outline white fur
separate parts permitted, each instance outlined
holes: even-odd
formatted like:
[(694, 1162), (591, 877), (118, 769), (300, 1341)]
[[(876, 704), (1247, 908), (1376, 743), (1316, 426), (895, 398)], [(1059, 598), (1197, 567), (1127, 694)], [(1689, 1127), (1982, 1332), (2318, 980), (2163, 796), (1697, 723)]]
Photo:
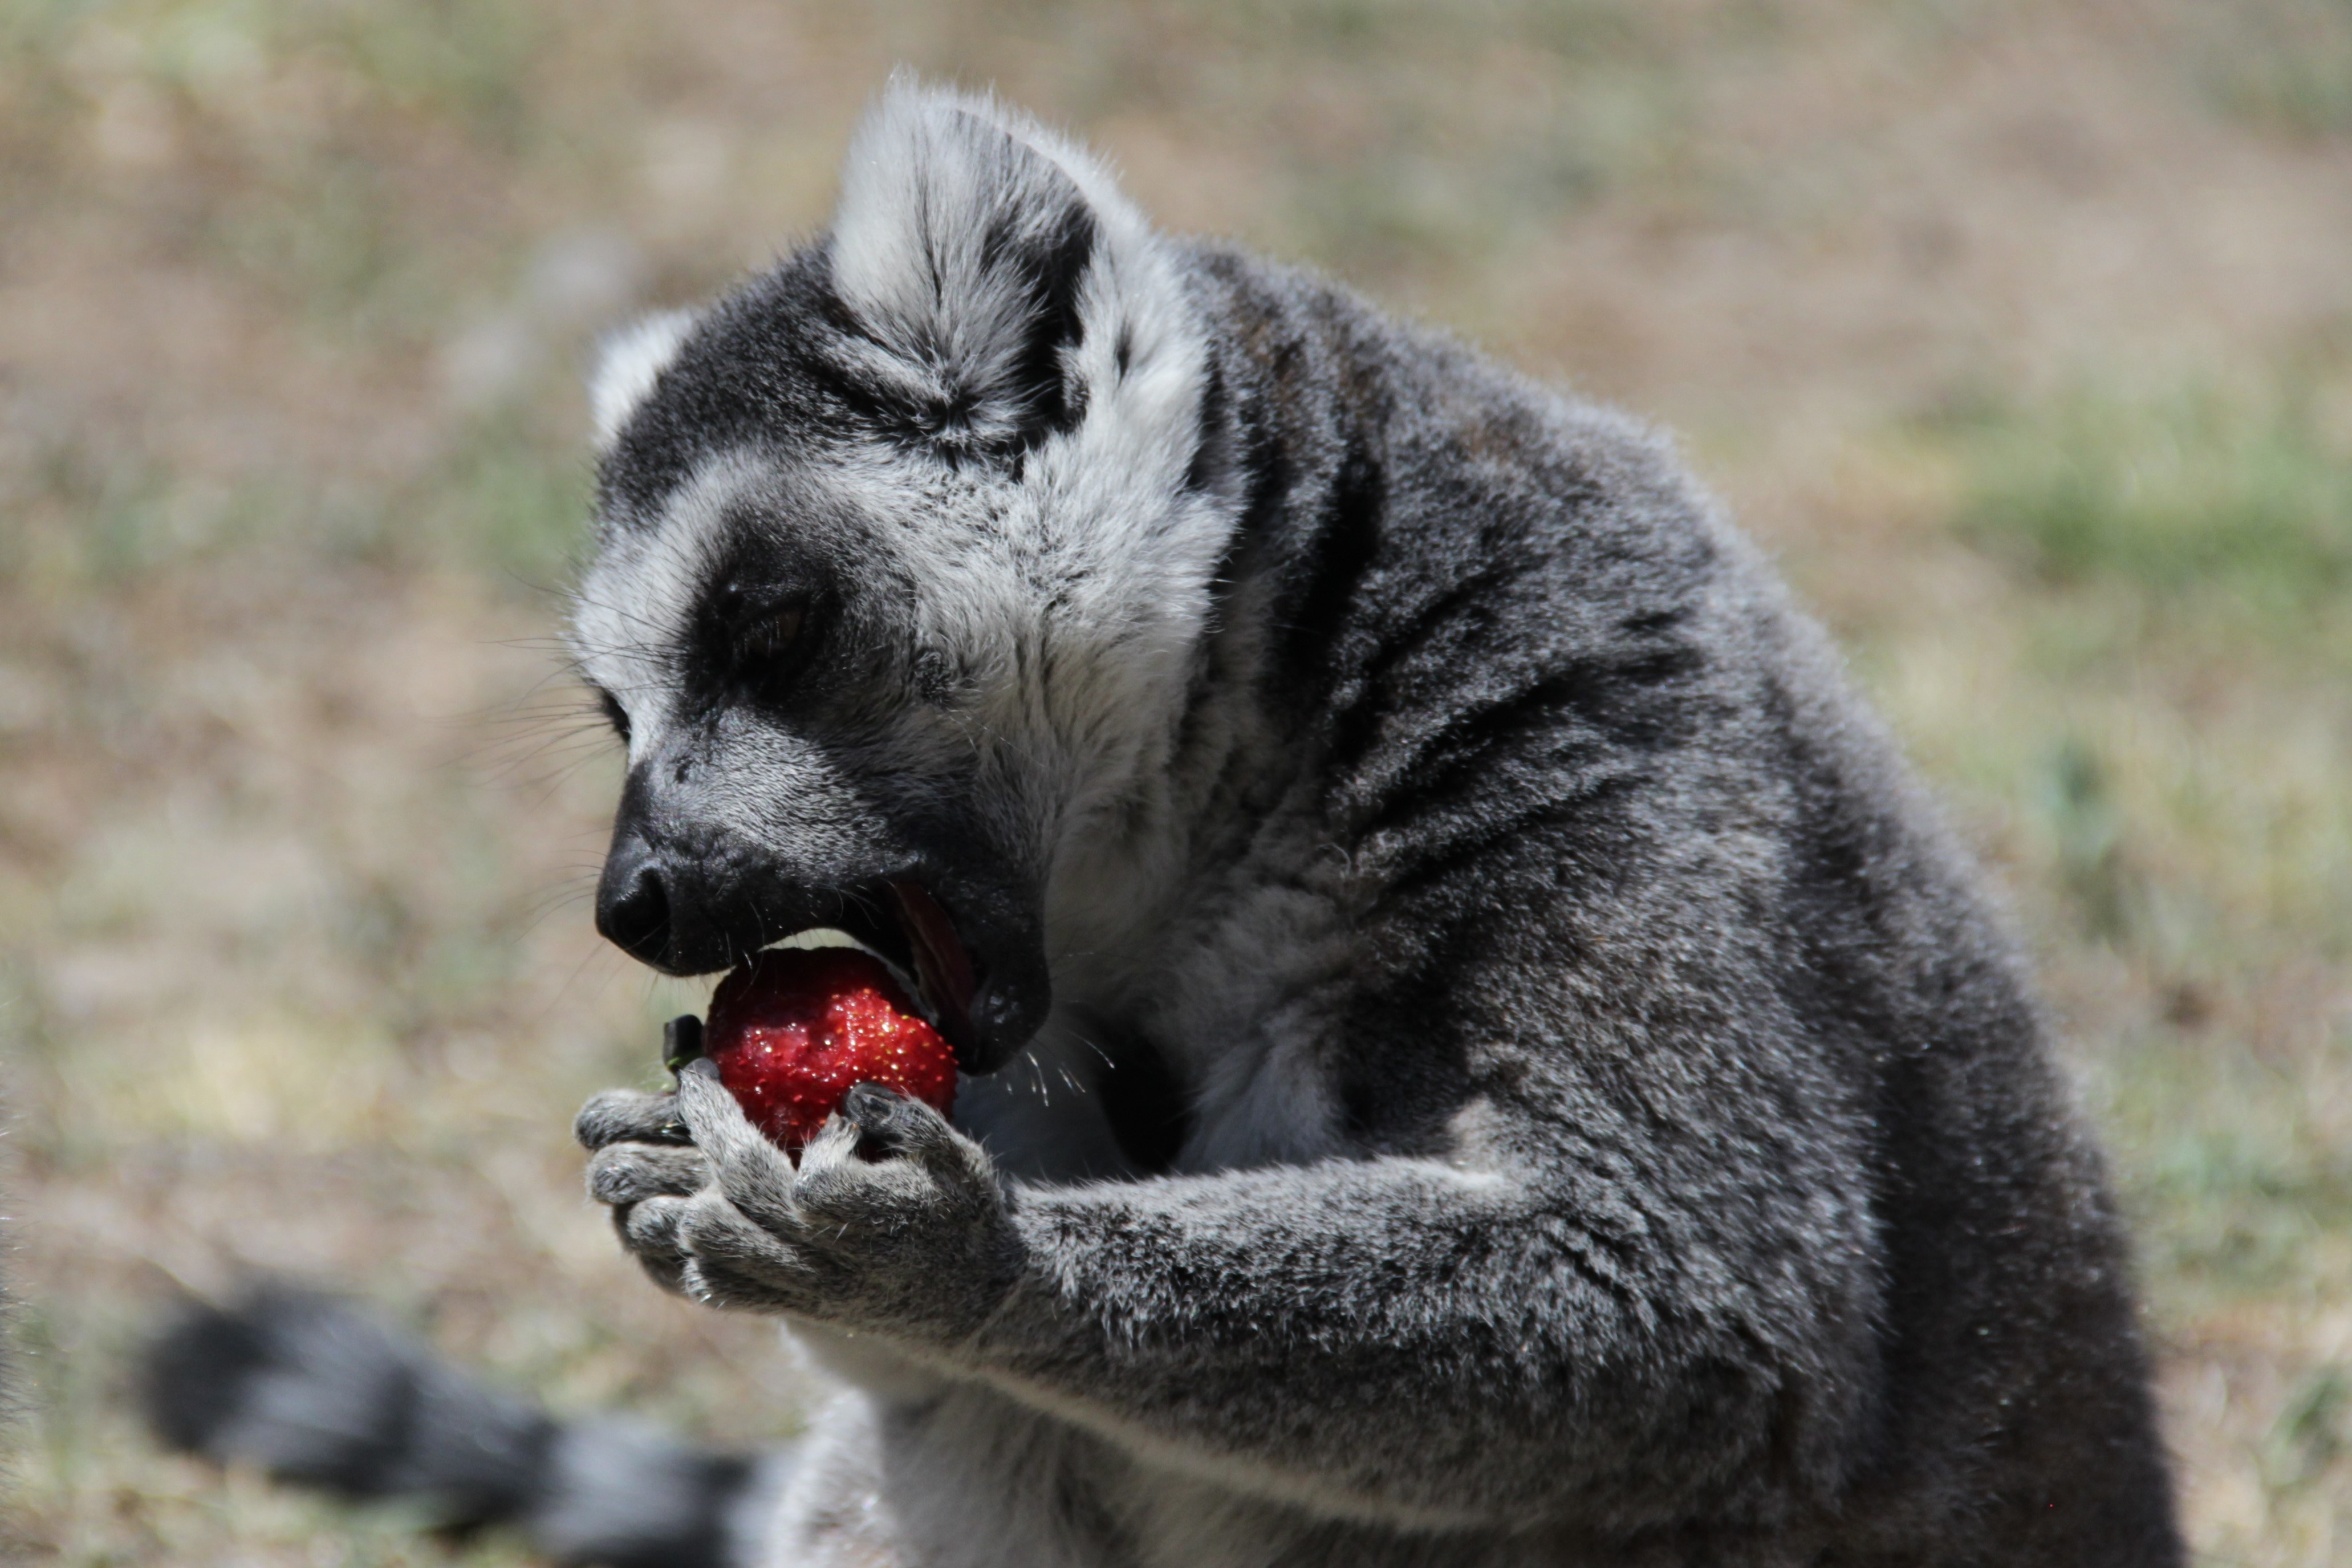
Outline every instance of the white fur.
[(657, 527), (608, 527), (597, 557), (573, 595), (571, 633), (572, 652), (583, 673), (618, 699), (632, 720), (632, 762), (656, 745), (669, 716), (676, 679), (671, 654), (687, 639), (707, 573), (720, 546), (729, 504), (759, 490), (770, 475), (766, 465), (735, 456), (706, 462), (670, 499)]
[(1123, 337), (1137, 365), (1166, 350), (1178, 322), (1166, 306), (1173, 291), (1157, 239), (1098, 162), (1033, 121), (985, 97), (929, 89), (904, 74), (895, 76), (852, 139), (833, 227), (835, 286), (879, 340), (869, 366), (919, 397), (941, 398), (956, 386), (980, 395), (971, 435), (983, 439), (1001, 437), (1023, 411), (1005, 390), (1025, 346), (1028, 300), (1017, 275), (989, 263), (990, 233), (1007, 224), (1028, 232), (1080, 201), (1091, 215), (1096, 237), (1081, 289), (1089, 389), (1095, 390)]
[(606, 335), (599, 343), (598, 362), (589, 384), (593, 444), (599, 451), (611, 447), (630, 416), (651, 393), (662, 371), (673, 362), (698, 318), (690, 310), (670, 310), (647, 316)]

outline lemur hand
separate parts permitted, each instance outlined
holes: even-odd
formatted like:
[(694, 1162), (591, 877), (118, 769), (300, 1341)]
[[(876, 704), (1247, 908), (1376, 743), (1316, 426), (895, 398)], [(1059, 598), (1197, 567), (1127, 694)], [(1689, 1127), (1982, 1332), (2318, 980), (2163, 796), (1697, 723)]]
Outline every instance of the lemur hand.
[(929, 1342), (953, 1342), (977, 1328), (1020, 1272), (1021, 1245), (987, 1154), (929, 1107), (873, 1084), (858, 1085), (794, 1164), (751, 1125), (706, 1061), (681, 1069), (676, 1096), (604, 1093), (583, 1109), (575, 1131), (596, 1153), (589, 1171), (591, 1194), (612, 1205), (624, 1246), (664, 1285), (712, 1306), (788, 1314)]

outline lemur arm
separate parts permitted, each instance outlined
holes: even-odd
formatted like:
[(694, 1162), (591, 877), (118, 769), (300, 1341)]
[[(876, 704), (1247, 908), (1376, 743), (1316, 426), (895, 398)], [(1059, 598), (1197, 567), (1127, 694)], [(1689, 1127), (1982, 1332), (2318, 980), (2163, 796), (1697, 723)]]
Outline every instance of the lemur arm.
[(1853, 1291), (1835, 1258), (1729, 1253), (1691, 1216), (1644, 1212), (1643, 1194), (1595, 1169), (1549, 1173), (1455, 1170), (1431, 1161), (1388, 1158), (1022, 1194), (1013, 1212), (1024, 1267), (994, 1313), (954, 1354), (991, 1382), (1136, 1447), (1249, 1489), (1332, 1506), (1461, 1521), (1519, 1523), (1560, 1518), (1621, 1528), (1759, 1503), (1777, 1446), (1804, 1437), (1782, 1426), (1846, 1403), (1832, 1367), (1841, 1298)]
[[(1808, 1176), (1803, 1155), (1739, 1125), (1633, 1137), (1627, 1128), (1548, 1130), (1540, 1159), (1508, 1155), (1464, 1165), (1391, 1156), (1068, 1188), (1005, 1186), (979, 1149), (924, 1106), (862, 1088), (794, 1170), (708, 1077), (689, 1070), (677, 1101), (699, 1151), (612, 1142), (591, 1173), (596, 1195), (619, 1205), (622, 1236), (657, 1277), (711, 1304), (781, 1311), (883, 1336), (944, 1371), (982, 1381), (1112, 1438), (1148, 1460), (1340, 1515), (1438, 1524), (1566, 1522), (1601, 1530), (1772, 1510), (1798, 1491), (1833, 1486), (1865, 1379), (1871, 1304), (1856, 1233), (1862, 1207)], [(583, 1115), (583, 1140), (668, 1112), (606, 1096)]]

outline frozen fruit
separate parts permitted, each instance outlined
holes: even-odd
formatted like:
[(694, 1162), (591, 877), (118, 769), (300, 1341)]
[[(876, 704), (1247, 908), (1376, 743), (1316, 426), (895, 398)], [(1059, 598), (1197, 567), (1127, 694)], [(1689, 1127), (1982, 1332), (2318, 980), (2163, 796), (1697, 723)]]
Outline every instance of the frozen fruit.
[(886, 965), (867, 952), (845, 947), (764, 951), (724, 977), (712, 996), (701, 1047), (749, 1117), (771, 1139), (796, 1156), (856, 1083), (874, 1081), (947, 1112), (954, 1101), (957, 1083), (953, 1049), (914, 1007)]

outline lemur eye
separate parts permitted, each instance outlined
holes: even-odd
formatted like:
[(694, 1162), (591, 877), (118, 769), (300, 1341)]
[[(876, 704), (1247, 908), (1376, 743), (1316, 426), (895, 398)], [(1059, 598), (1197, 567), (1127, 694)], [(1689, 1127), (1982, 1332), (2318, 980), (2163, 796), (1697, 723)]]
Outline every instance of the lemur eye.
[(595, 693), (600, 710), (625, 745), (631, 740), (631, 727), (628, 715), (614, 695), (607, 689), (597, 688)]
[[(772, 609), (751, 621), (739, 635), (738, 654), (746, 666), (771, 667), (784, 658), (797, 644), (805, 620), (805, 608), (800, 605), (791, 605)], [(746, 673), (759, 674), (755, 668)]]
[(779, 704), (788, 699), (807, 658), (814, 630), (814, 619), (808, 601), (797, 599), (757, 605), (741, 605), (729, 625), (728, 661), (739, 688), (761, 700)]

